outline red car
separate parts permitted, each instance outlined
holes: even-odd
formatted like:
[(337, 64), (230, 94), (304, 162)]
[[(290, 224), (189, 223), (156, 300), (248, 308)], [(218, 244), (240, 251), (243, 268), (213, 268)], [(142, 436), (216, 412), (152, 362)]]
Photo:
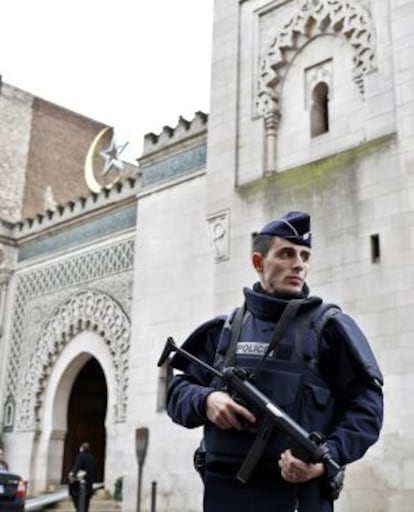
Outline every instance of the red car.
[(0, 470), (0, 512), (24, 512), (25, 507), (27, 484), (19, 475), (4, 470)]

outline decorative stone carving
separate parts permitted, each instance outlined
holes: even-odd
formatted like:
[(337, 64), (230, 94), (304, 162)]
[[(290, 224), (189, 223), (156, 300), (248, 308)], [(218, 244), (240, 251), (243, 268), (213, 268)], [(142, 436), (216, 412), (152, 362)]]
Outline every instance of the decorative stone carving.
[(354, 49), (354, 79), (363, 95), (364, 91), (364, 76), (369, 72), (375, 69), (374, 38), (373, 25), (369, 12), (356, 2), (352, 0), (300, 0), (298, 10), (276, 35), (272, 39), (260, 61), (257, 106), (258, 114), (266, 116), (273, 112), (279, 112), (280, 85), (290, 63), (293, 59), (295, 54), (311, 39), (321, 34), (342, 35), (347, 39)]
[(369, 12), (354, 0), (298, 0), (299, 4), (298, 9), (287, 22), (271, 40), (260, 59), (256, 105), (257, 114), (265, 118), (266, 153), (265, 162), (265, 173), (274, 172), (274, 140), (276, 136), (275, 128), (279, 122), (281, 85), (291, 62), (300, 49), (313, 38), (323, 34), (340, 35), (346, 38), (354, 49), (354, 67), (353, 78), (363, 96), (364, 94), (364, 76), (375, 68), (374, 37), (373, 24)]
[(124, 421), (126, 416), (128, 377), (128, 356), (130, 341), (130, 322), (127, 316), (117, 302), (107, 295), (96, 291), (86, 291), (73, 296), (56, 310), (44, 328), (39, 339), (35, 345), (27, 367), (24, 372), (24, 383), (18, 406), (17, 427), (20, 431), (31, 429), (40, 421), (39, 413), (43, 402), (43, 397), (48, 377), (55, 361), (65, 346), (77, 334), (86, 330), (97, 332), (108, 345), (115, 373), (116, 393), (114, 416), (117, 421)]
[(3, 423), (4, 431), (11, 430), (13, 426), (14, 417), (15, 413), (15, 404), (14, 399), (11, 395), (5, 400), (4, 412)]
[(56, 211), (58, 205), (54, 198), (52, 187), (48, 185), (45, 189), (44, 194), (44, 212), (52, 212)]
[(216, 262), (220, 262), (229, 258), (229, 212), (227, 211), (217, 214), (215, 214), (207, 219), (209, 228), (210, 238), (211, 245)]
[(264, 119), (265, 124), (266, 142), (266, 153), (265, 168), (264, 175), (266, 176), (272, 174), (275, 170), (276, 155), (277, 139), (277, 134), (281, 116), (279, 112), (275, 112), (268, 115), (266, 115)]
[[(31, 343), (23, 343), (26, 326), (27, 308), (35, 298), (42, 297), (57, 291), (86, 284), (104, 278), (117, 275), (133, 269), (134, 259), (134, 239), (128, 239), (87, 252), (49, 264), (40, 266), (36, 269), (17, 273), (14, 284), (12, 318), (9, 344), (10, 350), (7, 362), (7, 379), (5, 395), (12, 398), (16, 404), (20, 401), (15, 399), (18, 385), (23, 379), (22, 374), (27, 369), (21, 367), (23, 351)], [(63, 321), (61, 317), (54, 317), (53, 323), (57, 325)], [(19, 424), (28, 426), (28, 421), (24, 419), (20, 420), (16, 418)], [(34, 411), (28, 415), (34, 421)], [(72, 307), (79, 307), (79, 303), (75, 303)], [(89, 310), (93, 312), (93, 307)]]
[(11, 271), (7, 269), (0, 268), (0, 339), (3, 335), (3, 333), (5, 314), (6, 306), (8, 289), (8, 285), (11, 275)]

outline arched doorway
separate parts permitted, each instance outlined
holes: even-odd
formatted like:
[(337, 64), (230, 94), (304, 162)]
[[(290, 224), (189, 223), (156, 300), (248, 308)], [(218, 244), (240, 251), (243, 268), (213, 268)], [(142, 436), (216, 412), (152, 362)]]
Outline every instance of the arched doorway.
[(82, 442), (89, 442), (91, 449), (97, 460), (97, 471), (96, 480), (101, 483), (104, 479), (104, 468), (106, 443), (105, 424), (105, 419), (107, 407), (107, 387), (105, 377), (102, 369), (96, 358), (91, 358), (80, 370), (73, 384), (68, 403), (67, 418), (67, 430), (65, 438), (62, 471), (62, 483), (67, 483), (67, 477)]

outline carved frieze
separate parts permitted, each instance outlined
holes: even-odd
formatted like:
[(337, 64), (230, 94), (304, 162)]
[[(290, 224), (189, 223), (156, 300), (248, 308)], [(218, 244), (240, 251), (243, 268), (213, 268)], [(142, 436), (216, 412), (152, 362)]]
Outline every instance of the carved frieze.
[(259, 60), (259, 65), (257, 81), (256, 110), (257, 115), (264, 117), (265, 131), (265, 147), (264, 170), (265, 175), (275, 172), (277, 129), (280, 119), (280, 106), (281, 86), (288, 69), (296, 54), (312, 39), (321, 35), (337, 35), (345, 38), (354, 49), (354, 60), (353, 79), (364, 97), (364, 77), (375, 68), (374, 33), (373, 25), (369, 11), (355, 0), (297, 0), (298, 6), (283, 25), (272, 35)]
[(17, 413), (17, 429), (22, 430), (30, 429), (38, 423), (47, 379), (54, 362), (67, 343), (77, 334), (86, 330), (97, 332), (104, 340), (108, 346), (114, 369), (116, 385), (115, 393), (116, 395), (114, 416), (117, 421), (124, 421), (126, 413), (126, 394), (128, 383), (128, 355), (130, 339), (130, 323), (129, 318), (117, 302), (111, 297), (98, 291), (84, 291), (73, 296), (63, 304), (57, 308), (43, 329), (39, 338), (35, 343), (26, 368), (23, 373), (24, 378)]
[[(114, 289), (130, 290), (130, 286), (119, 277), (132, 270), (134, 261), (134, 239), (127, 239), (115, 243), (25, 271), (17, 272), (14, 279), (12, 317), (9, 341), (9, 351), (7, 363), (6, 405), (12, 402), (19, 404), (18, 415), (13, 421), (21, 429), (34, 429), (42, 398), (44, 377), (50, 369), (58, 353), (73, 335), (79, 332), (79, 326), (89, 329), (107, 333), (105, 340), (111, 351), (114, 365), (117, 369), (117, 393), (126, 397), (127, 371), (122, 355), (125, 349), (125, 336), (130, 336), (126, 313), (121, 314), (125, 307), (125, 298), (123, 305), (111, 295), (113, 303), (108, 300), (109, 293), (89, 291), (79, 292), (81, 288), (93, 289), (94, 283), (101, 283), (113, 279), (113, 284), (117, 283)], [(53, 313), (49, 309), (45, 319), (45, 302), (51, 294), (66, 296), (64, 304)], [(104, 311), (117, 310), (114, 322), (107, 325), (108, 319), (103, 320), (98, 314), (97, 307), (102, 307)], [(114, 416), (121, 422), (125, 414), (123, 398), (118, 404), (120, 408)], [(52, 332), (61, 334), (52, 342), (50, 337)], [(49, 323), (41, 331), (40, 324), (48, 319)], [(124, 341), (116, 341), (114, 335), (116, 329), (116, 337)], [(111, 290), (109, 283), (104, 289)], [(29, 330), (35, 326), (34, 332)], [(77, 314), (77, 321), (73, 323)]]
[(364, 95), (364, 76), (375, 68), (374, 33), (373, 25), (370, 14), (361, 4), (352, 0), (300, 0), (298, 8), (277, 33), (272, 36), (264, 51), (260, 60), (258, 82), (258, 88), (256, 105), (258, 114), (265, 117), (275, 113), (279, 112), (280, 85), (294, 55), (311, 39), (322, 34), (340, 35), (346, 38), (354, 49), (354, 80)]

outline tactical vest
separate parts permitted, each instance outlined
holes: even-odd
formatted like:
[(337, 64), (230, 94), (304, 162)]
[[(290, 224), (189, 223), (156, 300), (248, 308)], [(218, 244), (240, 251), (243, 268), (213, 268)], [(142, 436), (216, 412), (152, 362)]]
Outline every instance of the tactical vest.
[[(308, 431), (327, 432), (333, 420), (334, 408), (334, 400), (330, 390), (320, 374), (318, 367), (318, 344), (321, 331), (328, 320), (341, 309), (331, 304), (323, 304), (303, 313), (298, 314), (273, 352), (269, 354), (260, 366), (253, 381), (259, 389)], [(223, 328), (218, 346), (215, 365), (218, 369), (222, 369), (223, 365), (230, 366), (235, 365), (252, 371), (266, 349), (275, 326), (274, 322), (264, 321), (246, 312), (235, 348), (233, 340), (234, 361), (224, 360), (231, 347), (230, 342), (232, 329), (236, 328), (230, 319)], [(210, 423), (205, 426), (205, 443), (207, 451), (207, 462), (219, 461), (233, 463), (238, 463), (242, 461), (254, 440), (256, 432), (251, 429), (241, 431), (229, 430), (222, 430)], [(274, 464), (282, 451), (291, 447), (287, 437), (275, 431), (269, 443), (263, 459), (263, 464)], [(212, 386), (220, 389), (221, 383), (218, 379), (213, 379)]]

